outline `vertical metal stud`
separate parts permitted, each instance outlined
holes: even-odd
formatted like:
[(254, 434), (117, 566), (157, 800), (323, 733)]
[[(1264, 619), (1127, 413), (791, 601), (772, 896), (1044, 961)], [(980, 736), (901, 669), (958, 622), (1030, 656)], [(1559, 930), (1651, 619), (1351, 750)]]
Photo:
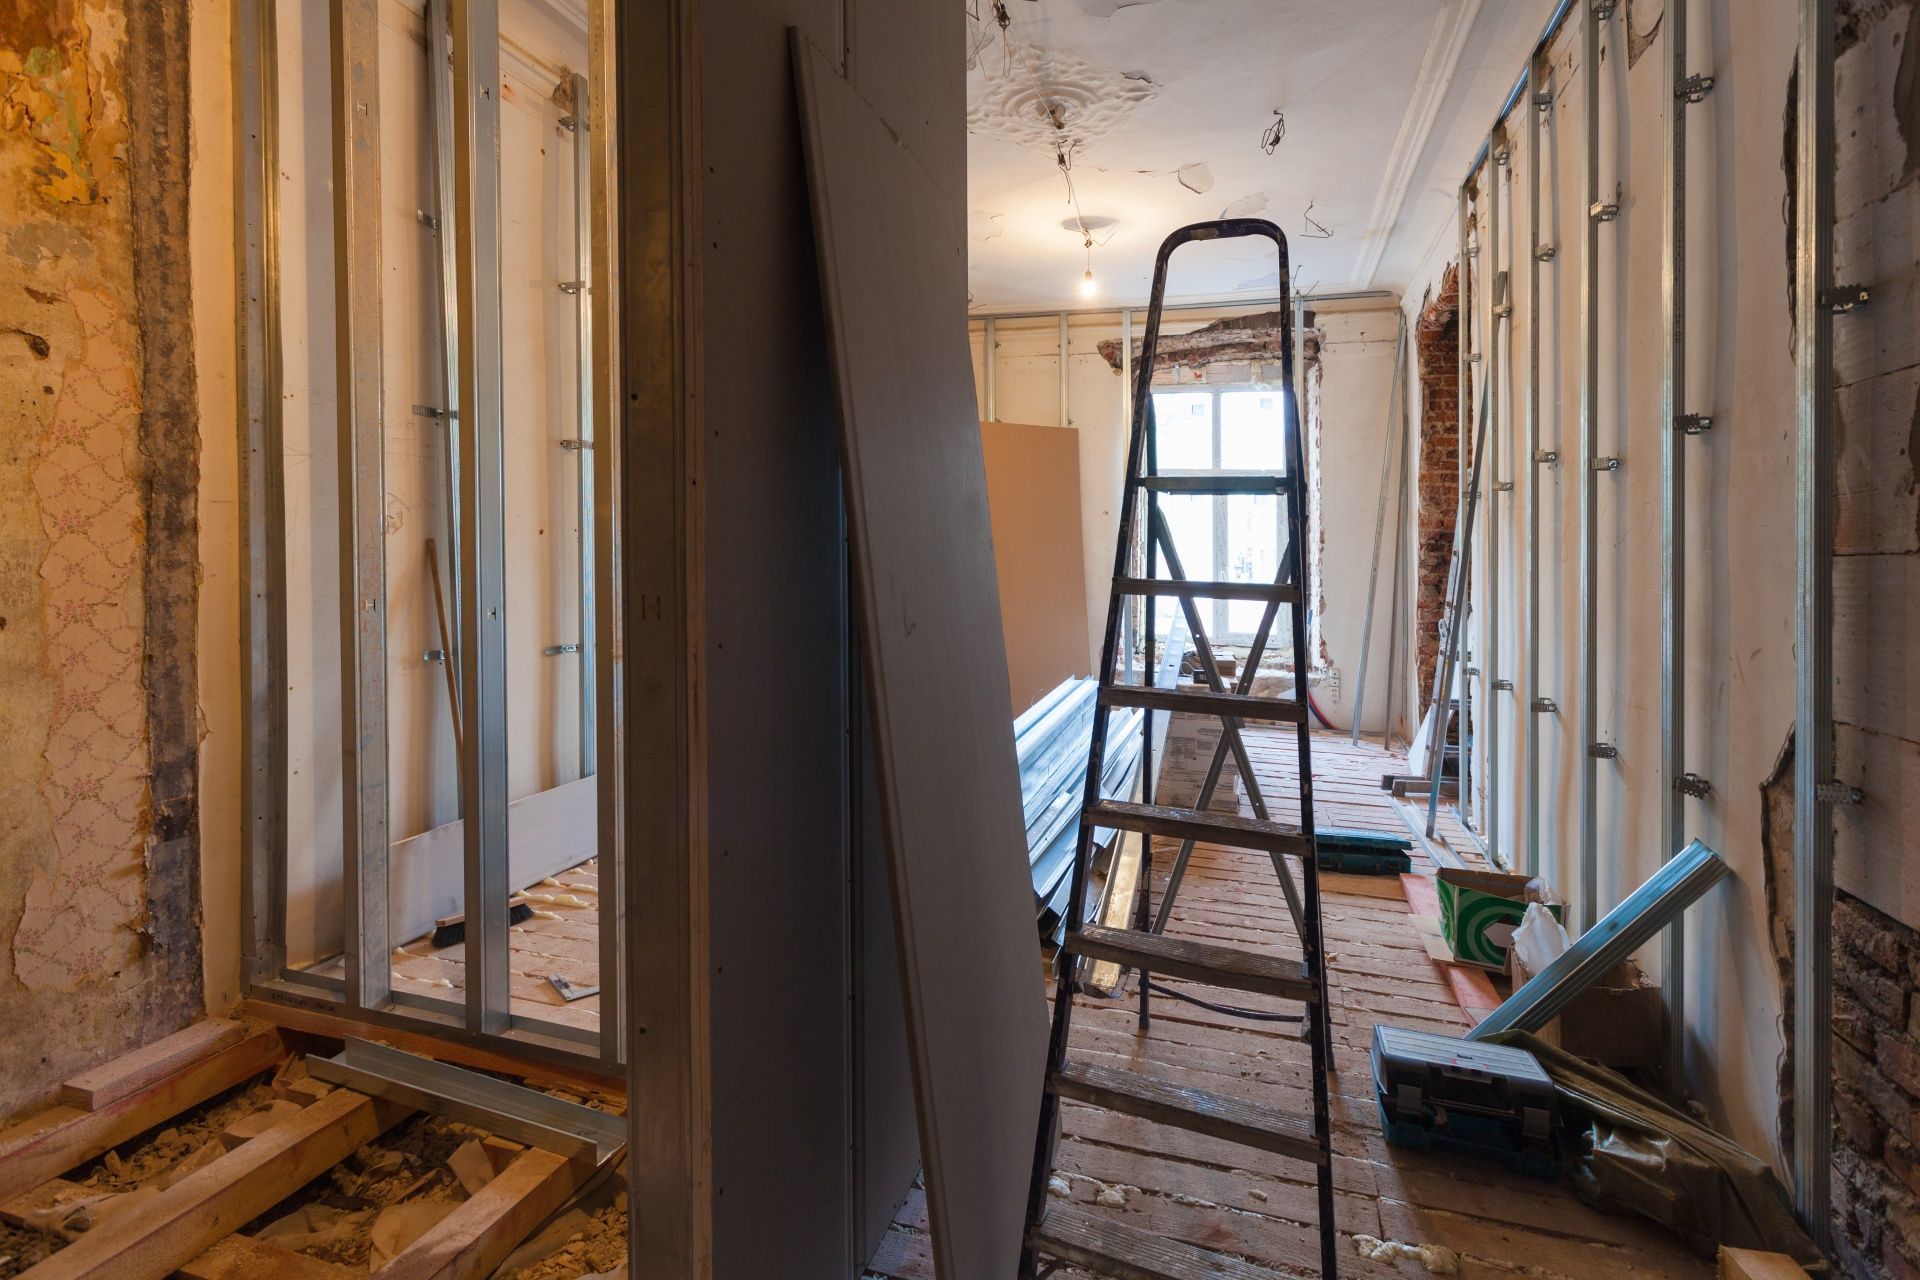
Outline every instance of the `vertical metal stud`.
[[(590, 5), (588, 98), (576, 101), (575, 119), (587, 122), (586, 174), (587, 240), (589, 294), (592, 310), (589, 380), (594, 393), (591, 404), (596, 460), (592, 474), (594, 502), (591, 532), (595, 545), (596, 606), (592, 633), (597, 657), (585, 693), (595, 701), (598, 899), (601, 1059), (610, 1066), (625, 1063), (626, 1002), (624, 865), (619, 853), (624, 837), (623, 703), (621, 697), (621, 612), (613, 585), (621, 582), (619, 470), (623, 458), (615, 350), (619, 297), (614, 246), (614, 114), (611, 60), (607, 26), (600, 2)], [(608, 607), (598, 607), (603, 584)]]
[[(1474, 175), (1470, 172), (1461, 187), (1457, 199), (1459, 266), (1457, 320), (1457, 492), (1461, 505), (1467, 501), (1469, 457), (1478, 446), (1469, 436), (1473, 399), (1473, 345), (1475, 337), (1471, 307), (1478, 292), (1478, 276), (1471, 251), (1471, 230), (1474, 218), (1468, 194)], [(1458, 714), (1459, 751), (1457, 769), (1458, 793), (1455, 805), (1464, 823), (1470, 823), (1471, 795), (1471, 763), (1469, 747), (1467, 680), (1457, 672), (1471, 661), (1465, 643), (1465, 620), (1472, 593), (1470, 541), (1457, 543), (1456, 555), (1460, 556), (1464, 589), (1459, 593), (1460, 607), (1447, 620), (1450, 628), (1461, 633), (1459, 645), (1454, 648), (1457, 659), (1444, 687), (1439, 688), (1435, 748), (1444, 759), (1448, 712), (1457, 686), (1460, 692)], [(1430, 803), (1428, 834), (1433, 837), (1436, 803)]]
[(578, 483), (579, 676), (579, 772), (582, 777), (597, 774), (596, 694), (597, 620), (595, 510), (597, 505), (593, 352), (593, 276), (590, 89), (586, 76), (577, 73), (571, 78), (574, 101), (572, 139), (575, 227), (574, 280), (581, 282), (576, 301), (576, 351), (577, 429), (581, 447), (573, 451), (579, 467)]
[(463, 757), (467, 1026), (472, 1031), (498, 1034), (509, 1027), (506, 630), (500, 217), (498, 0), (454, 0), (452, 14), (455, 125), (455, 232), (458, 260), (459, 342), (463, 559), (468, 569), (467, 588), (459, 603), (465, 735)]
[[(1686, 796), (1680, 788), (1686, 765), (1685, 647), (1687, 600), (1686, 561), (1686, 435), (1681, 419), (1687, 408), (1686, 162), (1688, 99), (1684, 87), (1688, 79), (1688, 0), (1668, 0), (1666, 23), (1668, 50), (1668, 144), (1665, 156), (1666, 191), (1662, 291), (1666, 340), (1662, 385), (1663, 479), (1662, 527), (1663, 613), (1662, 680), (1661, 840), (1663, 861), (1676, 856), (1686, 844), (1685, 818)], [(1670, 1030), (1667, 1086), (1678, 1093), (1685, 1082), (1685, 918), (1682, 912), (1664, 932), (1661, 988), (1665, 994)]]
[(247, 592), (243, 610), (242, 683), (248, 702), (242, 733), (246, 778), (242, 789), (244, 880), (243, 965), (248, 984), (278, 979), (285, 960), (288, 720), (285, 555), (284, 461), (280, 391), (282, 383), (279, 322), (277, 44), (275, 0), (241, 0), (233, 9), (234, 89), (241, 119), (241, 162), (236, 168), (239, 377), (238, 414)]
[[(440, 315), (442, 405), (438, 422), (441, 427), (449, 592), (457, 614), (458, 602), (464, 598), (464, 547), (461, 528), (458, 266), (454, 228), (454, 118), (451, 55), (450, 0), (429, 0), (426, 6), (427, 68), (435, 206), (434, 232), (438, 267), (436, 277)], [(458, 687), (462, 647), (457, 622), (449, 639), (449, 660)]]
[(380, 179), (379, 25), (375, 0), (338, 0), (331, 12), (336, 343), (338, 378), (340, 507), (343, 857), (346, 908), (346, 995), (350, 1009), (378, 1009), (389, 1003), (391, 991), (388, 928), (388, 781), (384, 434), (382, 370), (382, 265)]
[(984, 350), (983, 354), (985, 395), (985, 416), (988, 421), (998, 421), (997, 392), (997, 323), (995, 318), (990, 316), (984, 321)]
[[(1385, 517), (1388, 495), (1396, 480), (1401, 432), (1396, 430), (1395, 411), (1404, 404), (1401, 394), (1405, 381), (1407, 338), (1404, 312), (1396, 308), (1395, 360), (1393, 377), (1388, 389), (1382, 469), (1375, 524), (1354, 702), (1349, 735), (1351, 745), (1358, 745), (1364, 704)], [(1391, 736), (1391, 723), (1389, 717), (1384, 735)]]
[(1830, 1232), (1831, 1130), (1831, 920), (1833, 896), (1833, 803), (1821, 788), (1833, 779), (1831, 581), (1834, 456), (1832, 433), (1832, 315), (1825, 298), (1833, 282), (1834, 146), (1834, 0), (1801, 0), (1797, 138), (1797, 407), (1796, 488), (1798, 596), (1795, 767), (1795, 907), (1793, 1033), (1794, 1202), (1803, 1226), (1824, 1251)]
[[(1541, 278), (1542, 266), (1540, 186), (1547, 169), (1544, 160), (1545, 133), (1542, 127), (1543, 60), (1537, 49), (1529, 58), (1526, 83), (1528, 208), (1528, 389), (1526, 407), (1526, 459), (1527, 589), (1525, 706), (1531, 710), (1540, 699), (1541, 627), (1541, 561), (1540, 494), (1543, 471), (1537, 460), (1541, 450)], [(1515, 717), (1526, 735), (1525, 783), (1525, 825), (1523, 870), (1533, 876), (1540, 871), (1540, 718), (1533, 713)]]
[(1058, 403), (1059, 425), (1064, 428), (1070, 426), (1069, 362), (1070, 356), (1069, 320), (1067, 312), (1063, 311), (1058, 316)]
[[(1581, 785), (1580, 794), (1580, 896), (1578, 918), (1582, 933), (1598, 920), (1599, 885), (1597, 851), (1597, 758), (1584, 747), (1597, 741), (1597, 615), (1595, 597), (1598, 583), (1596, 473), (1591, 464), (1598, 455), (1598, 362), (1599, 218), (1590, 214), (1583, 219), (1580, 298), (1580, 431), (1581, 435), (1579, 613), (1581, 631), (1579, 716)], [(1599, 23), (1604, 20), (1597, 7), (1589, 7), (1583, 18), (1581, 78), (1584, 90), (1584, 209), (1593, 210), (1599, 203), (1599, 128), (1600, 92)]]
[(1488, 518), (1486, 522), (1486, 648), (1481, 664), (1489, 695), (1486, 701), (1486, 777), (1487, 807), (1481, 823), (1488, 859), (1499, 866), (1501, 806), (1502, 746), (1500, 726), (1504, 702), (1492, 696), (1501, 683), (1501, 553), (1506, 514), (1499, 500), (1503, 403), (1500, 398), (1502, 320), (1511, 313), (1510, 299), (1501, 297), (1500, 278), (1503, 250), (1500, 215), (1502, 126), (1497, 124), (1487, 139), (1488, 161), (1483, 169), (1487, 233), (1482, 257), (1487, 319), (1484, 331), (1484, 393), (1489, 399), (1488, 429), (1492, 437), (1489, 450)]
[[(1124, 434), (1129, 430), (1132, 419), (1133, 375), (1132, 343), (1134, 313), (1130, 307), (1121, 312), (1121, 326), (1122, 390), (1120, 430)], [(1128, 682), (1132, 681), (1137, 648), (1140, 602), (1136, 600), (1128, 600), (1123, 618), (1122, 639), (1122, 669)]]

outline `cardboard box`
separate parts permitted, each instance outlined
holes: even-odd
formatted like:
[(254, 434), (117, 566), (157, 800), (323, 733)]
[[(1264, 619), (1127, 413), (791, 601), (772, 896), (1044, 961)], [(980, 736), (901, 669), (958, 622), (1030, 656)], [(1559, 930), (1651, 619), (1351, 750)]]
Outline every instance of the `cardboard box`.
[[(1544, 1042), (1614, 1069), (1660, 1067), (1665, 1061), (1665, 1015), (1659, 987), (1648, 982), (1636, 963), (1627, 959), (1579, 995), (1556, 1018), (1537, 1033)], [(1517, 955), (1512, 956), (1510, 969), (1515, 991), (1534, 975)]]
[[(1532, 878), (1522, 875), (1443, 868), (1436, 875), (1443, 937), (1459, 963), (1506, 971), (1512, 935), (1522, 920), (1529, 898), (1529, 886), (1536, 883)], [(1558, 904), (1548, 904), (1556, 919), (1563, 919), (1563, 908)], [(1544, 881), (1535, 892), (1544, 892)]]

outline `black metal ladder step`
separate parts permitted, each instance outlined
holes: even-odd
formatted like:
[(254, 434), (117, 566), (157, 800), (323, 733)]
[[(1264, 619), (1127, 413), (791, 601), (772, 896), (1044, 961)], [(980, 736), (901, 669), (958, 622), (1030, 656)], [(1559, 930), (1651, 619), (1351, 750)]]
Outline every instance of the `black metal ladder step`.
[[(1280, 1273), (1228, 1256), (1192, 1246), (1104, 1218), (1071, 1204), (1052, 1203), (1042, 1221), (1028, 1231), (1027, 1245), (1036, 1251), (1117, 1280), (1284, 1280)], [(1312, 1264), (1303, 1258), (1298, 1265), (1306, 1269)]]
[(1113, 594), (1124, 596), (1159, 596), (1204, 599), (1291, 603), (1295, 598), (1295, 589), (1291, 584), (1126, 577), (1113, 579)]
[(1066, 935), (1064, 946), (1068, 953), (1117, 963), (1125, 967), (1229, 989), (1312, 1003), (1318, 999), (1318, 986), (1301, 961), (1251, 953), (1241, 949), (1160, 934), (1090, 925)]
[(1285, 493), (1289, 481), (1283, 473), (1211, 472), (1202, 474), (1180, 475), (1144, 475), (1139, 481), (1148, 491), (1165, 494), (1220, 495), (1255, 494), (1260, 495), (1280, 495)]
[(1229, 814), (1115, 800), (1102, 800), (1084, 810), (1083, 822), (1096, 826), (1271, 852), (1306, 858), (1312, 842), (1300, 828), (1281, 823)]
[(1305, 709), (1298, 701), (1231, 692), (1220, 692), (1189, 686), (1175, 688), (1129, 685), (1109, 685), (1099, 689), (1099, 700), (1109, 706), (1227, 716), (1245, 720), (1296, 723), (1304, 722)]
[(1320, 1144), (1309, 1119), (1136, 1073), (1091, 1064), (1070, 1062), (1049, 1080), (1055, 1094), (1091, 1105), (1318, 1165), (1322, 1163)]

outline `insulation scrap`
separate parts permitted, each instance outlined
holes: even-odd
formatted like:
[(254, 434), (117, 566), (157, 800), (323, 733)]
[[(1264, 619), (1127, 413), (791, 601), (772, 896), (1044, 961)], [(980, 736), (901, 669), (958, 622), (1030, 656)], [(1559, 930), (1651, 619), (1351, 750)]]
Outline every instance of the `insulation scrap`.
[(1431, 1274), (1441, 1276), (1459, 1275), (1460, 1261), (1456, 1252), (1442, 1246), (1383, 1240), (1367, 1235), (1356, 1235), (1353, 1239), (1355, 1251), (1361, 1258), (1372, 1261), (1392, 1262), (1402, 1260), (1416, 1261), (1423, 1264)]
[(456, 1201), (421, 1199), (390, 1205), (380, 1210), (369, 1231), (370, 1263), (375, 1270), (391, 1261), (457, 1207)]

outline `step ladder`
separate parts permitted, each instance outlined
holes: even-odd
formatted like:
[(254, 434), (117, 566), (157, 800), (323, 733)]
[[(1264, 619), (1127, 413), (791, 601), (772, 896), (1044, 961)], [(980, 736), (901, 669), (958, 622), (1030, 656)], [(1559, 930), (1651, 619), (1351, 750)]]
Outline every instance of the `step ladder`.
[[(1315, 848), (1305, 651), (1308, 560), (1304, 449), (1292, 390), (1295, 361), (1287, 241), (1276, 225), (1260, 219), (1229, 219), (1190, 225), (1170, 235), (1158, 251), (1141, 354), (1135, 369), (1127, 472), (1080, 833), (1071, 874), (1067, 934), (1062, 945), (1020, 1272), (1021, 1280), (1037, 1280), (1068, 1264), (1128, 1280), (1277, 1280), (1276, 1272), (1114, 1221), (1049, 1195), (1064, 1100), (1107, 1109), (1316, 1165), (1321, 1276), (1337, 1276), (1329, 1083), (1333, 1063)], [(1182, 244), (1250, 237), (1269, 239), (1277, 251), (1286, 385), (1281, 472), (1160, 473), (1152, 380), (1170, 257)], [(1300, 1002), (1312, 1068), (1312, 1114), (1278, 1111), (1123, 1069), (1075, 1061), (1068, 1050), (1080, 964), (1107, 960), (1139, 972), (1141, 1032), (1148, 1030), (1152, 974)], [(1281, 958), (1163, 933), (1166, 918), (1150, 919), (1154, 840), (1180, 843), (1175, 873), (1183, 872), (1195, 841), (1266, 853), (1283, 888), (1301, 947), (1300, 959)], [(1160, 501), (1166, 495), (1270, 495), (1286, 505), (1286, 541), (1273, 583), (1189, 580)], [(1192, 809), (1154, 804), (1153, 732), (1156, 713), (1216, 715), (1222, 737)], [(1156, 605), (1165, 598), (1178, 602), (1207, 688), (1159, 688), (1130, 683), (1131, 653), (1121, 662), (1122, 623), (1138, 599), (1145, 614), (1143, 681), (1153, 679)], [(1093, 833), (1097, 827), (1138, 834), (1142, 854), (1132, 929), (1085, 920)], [(1297, 745), (1298, 823), (1277, 821), (1268, 811), (1240, 734), (1247, 721), (1291, 725)], [(1246, 666), (1230, 690), (1220, 675), (1197, 600), (1261, 601), (1265, 607)], [(1145, 740), (1139, 801), (1101, 794), (1108, 718), (1112, 708), (1141, 708)], [(1253, 679), (1282, 605), (1287, 606), (1295, 677), (1292, 698), (1253, 696)], [(1209, 801), (1230, 756), (1245, 785), (1252, 816), (1210, 811)], [(1314, 1259), (1288, 1263), (1311, 1270)]]

